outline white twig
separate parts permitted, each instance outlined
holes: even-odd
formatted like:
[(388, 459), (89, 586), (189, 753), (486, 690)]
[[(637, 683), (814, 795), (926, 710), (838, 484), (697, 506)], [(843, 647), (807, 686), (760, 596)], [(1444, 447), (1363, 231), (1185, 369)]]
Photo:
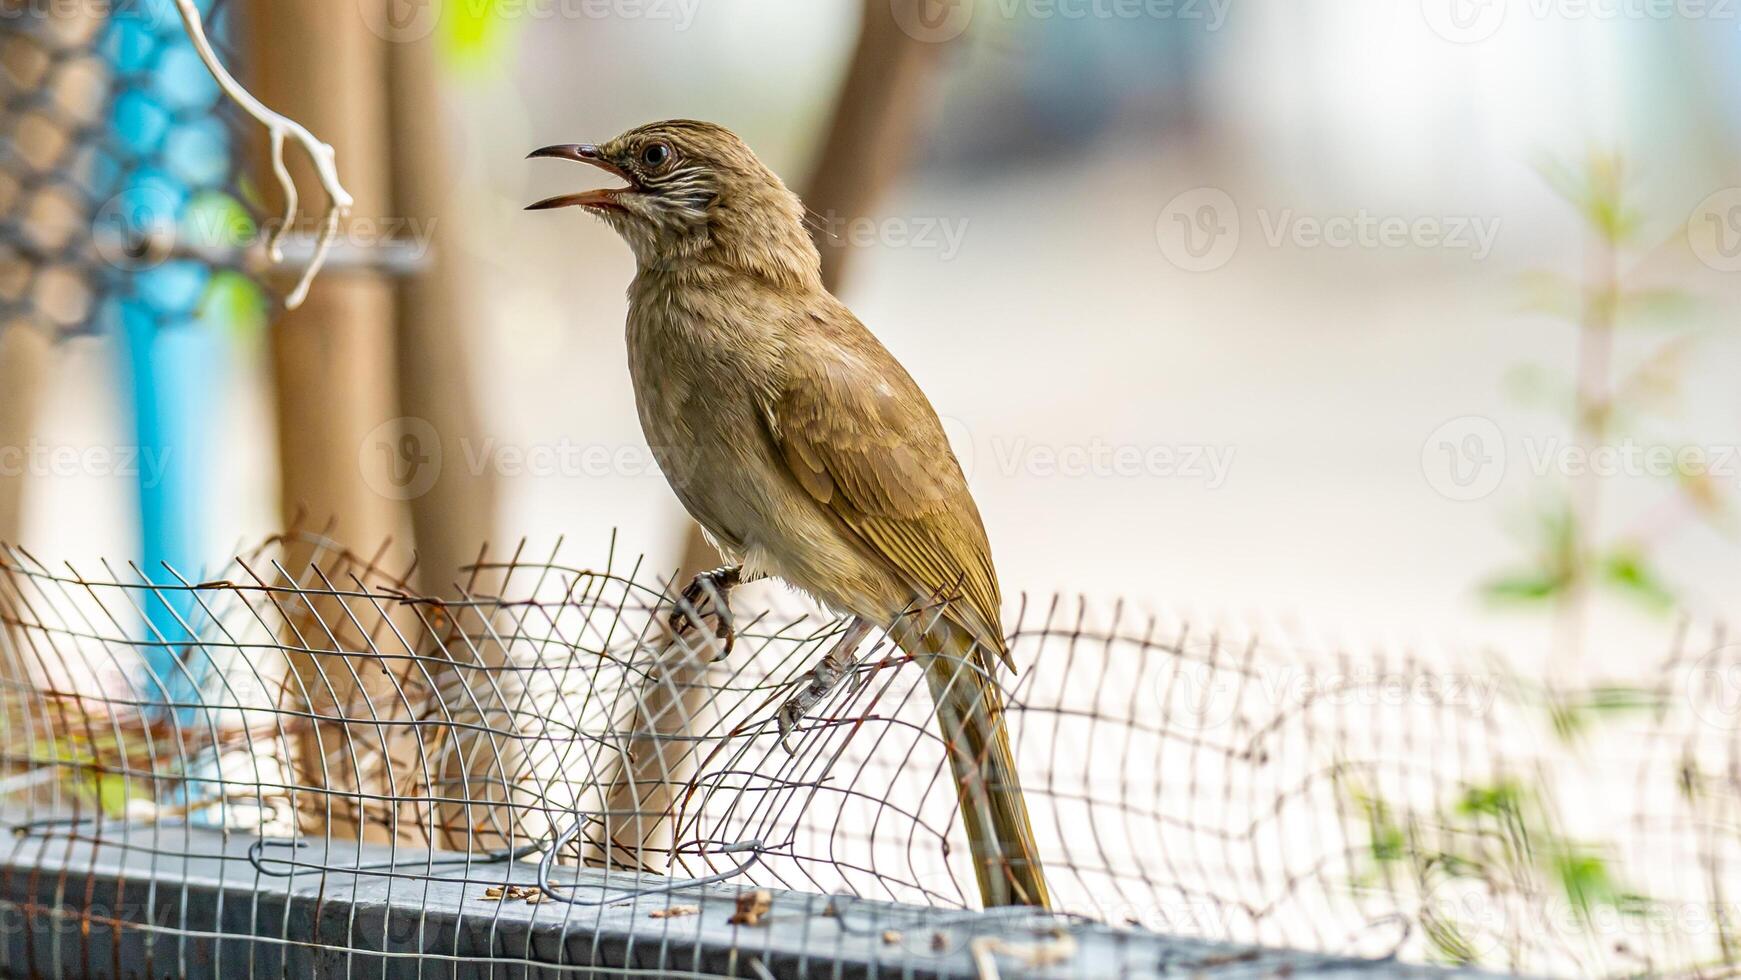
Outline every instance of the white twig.
[(224, 93), (248, 114), (266, 127), (270, 137), (271, 164), (285, 195), (285, 217), (268, 242), (268, 255), (272, 262), (282, 262), (282, 239), (294, 222), (300, 196), (284, 159), (285, 137), (290, 136), (305, 150), (316, 169), (321, 184), (330, 202), (313, 257), (285, 301), (285, 308), (294, 310), (302, 304), (337, 235), (341, 222), (353, 206), (354, 200), (341, 184), (337, 171), (334, 147), (319, 140), (303, 125), (268, 108), (236, 81), (218, 59), (207, 37), (195, 0), (175, 0), (186, 30), (202, 60)]

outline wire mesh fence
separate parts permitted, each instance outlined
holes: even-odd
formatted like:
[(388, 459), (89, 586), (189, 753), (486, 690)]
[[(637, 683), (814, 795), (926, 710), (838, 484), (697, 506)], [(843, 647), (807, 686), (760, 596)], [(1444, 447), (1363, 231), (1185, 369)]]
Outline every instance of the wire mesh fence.
[[(608, 913), (663, 930), (637, 963), (651, 970), (751, 976), (779, 961), (753, 927), (734, 926), (722, 949), (766, 954), (757, 967), (700, 956), (701, 938), (667, 931), (692, 910), (703, 934), (767, 887), (789, 920), (846, 929), (895, 972), (975, 972), (977, 947), (954, 932), (972, 926), (992, 961), (1087, 976), (1134, 954), (1131, 937), (1155, 934), (1319, 952), (1336, 964), (1447, 963), (1562, 975), (1724, 974), (1736, 960), (1732, 891), (1738, 854), (1737, 650), (1720, 630), (1685, 627), (1647, 682), (1572, 691), (1537, 687), (1492, 665), (1451, 669), (1433, 659), (1321, 649), (1300, 637), (1228, 627), (1206, 632), (1163, 617), (1063, 600), (1025, 605), (1012, 622), (1017, 675), (1006, 679), (1010, 724), (1055, 906), (1052, 915), (980, 911), (949, 769), (918, 665), (883, 642), (782, 741), (776, 717), (842, 628), (769, 585), (738, 592), (739, 637), (728, 655), (708, 630), (671, 634), (669, 585), (634, 563), (566, 564), (559, 550), (482, 557), (451, 598), (415, 595), (406, 570), (387, 568), (316, 535), (275, 538), (209, 580), (48, 567), (16, 548), (0, 552), (7, 820), (40, 849), (11, 859), (8, 881), (64, 844), (91, 848), (91, 863), (59, 871), (66, 895), (98, 876), (96, 854), (149, 857), (160, 891), (199, 877), (189, 864), (227, 853), (235, 904), (261, 906), (260, 883), (288, 876), (353, 910), (338, 934), (284, 912), (193, 926), (142, 920), (154, 937), (265, 936), (287, 949), (380, 949), (352, 931), (365, 884), (432, 916), (430, 888), (460, 882), (453, 922), (507, 930), (506, 909), (599, 939)], [(600, 963), (601, 959), (529, 948), (492, 952), (533, 962)], [(487, 955), (442, 931), (449, 966)], [(1222, 965), (1251, 965), (1237, 954), (1202, 953)]]
[[(0, 237), (5, 252), (0, 285), (0, 324), (60, 334), (113, 333), (133, 340), (136, 357), (146, 357), (155, 331), (205, 320), (243, 330), (263, 319), (268, 301), (258, 277), (264, 263), (260, 198), (245, 176), (254, 155), (238, 112), (224, 100), (186, 35), (172, 0), (61, 2), (6, 0), (0, 6)], [(232, 4), (219, 0), (201, 2), (211, 37), (227, 55)]]

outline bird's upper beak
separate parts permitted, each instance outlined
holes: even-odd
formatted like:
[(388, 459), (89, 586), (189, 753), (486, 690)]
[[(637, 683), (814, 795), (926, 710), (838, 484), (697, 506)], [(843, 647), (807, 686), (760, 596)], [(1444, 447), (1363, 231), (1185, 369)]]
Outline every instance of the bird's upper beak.
[(606, 158), (598, 146), (591, 144), (559, 144), (537, 149), (528, 155), (528, 159), (546, 157), (569, 160), (589, 164), (628, 181), (628, 187), (597, 189), (547, 198), (527, 206), (526, 210), (538, 210), (577, 206), (593, 208), (622, 208), (616, 198), (622, 193), (640, 190), (639, 184), (632, 175)]

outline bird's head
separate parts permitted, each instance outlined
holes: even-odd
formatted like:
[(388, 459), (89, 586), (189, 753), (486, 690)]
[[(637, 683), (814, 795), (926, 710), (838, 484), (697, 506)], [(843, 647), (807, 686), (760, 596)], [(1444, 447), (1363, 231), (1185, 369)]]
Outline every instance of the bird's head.
[(803, 225), (803, 204), (740, 138), (720, 125), (688, 120), (673, 120), (642, 125), (602, 144), (558, 144), (533, 151), (529, 157), (550, 157), (589, 164), (621, 179), (626, 186), (590, 190), (548, 198), (528, 206), (528, 211), (578, 206), (604, 219), (626, 240), (644, 269), (680, 269), (693, 264), (712, 264), (791, 284), (807, 285), (818, 280), (818, 254)]

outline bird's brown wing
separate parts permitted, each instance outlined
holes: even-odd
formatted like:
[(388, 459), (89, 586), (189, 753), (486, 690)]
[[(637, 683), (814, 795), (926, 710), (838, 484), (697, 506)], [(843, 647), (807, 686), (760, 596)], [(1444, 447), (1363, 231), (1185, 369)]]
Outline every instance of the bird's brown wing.
[(947, 597), (944, 616), (1010, 664), (1000, 625), (1000, 596), (986, 533), (960, 468), (933, 408), (904, 368), (855, 321), (843, 335), (809, 336), (789, 354), (787, 377), (795, 380), (764, 402), (763, 410), (770, 436), (791, 473), (806, 492), (836, 515), (847, 529), (890, 566), (922, 598)]

